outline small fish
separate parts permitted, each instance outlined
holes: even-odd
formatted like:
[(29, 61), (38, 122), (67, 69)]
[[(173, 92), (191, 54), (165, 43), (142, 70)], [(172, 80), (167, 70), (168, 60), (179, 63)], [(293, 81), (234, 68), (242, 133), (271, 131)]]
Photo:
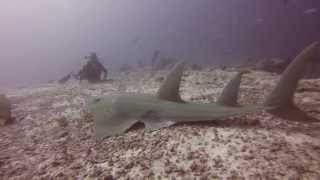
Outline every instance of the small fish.
[(261, 18), (257, 18), (256, 21), (258, 23), (262, 23), (264, 20)]
[(317, 8), (311, 8), (306, 10), (305, 9), (304, 14), (311, 15), (309, 14), (313, 14), (319, 11), (318, 10)]
[(140, 40), (140, 38), (141, 37), (137, 36), (136, 37), (132, 39), (132, 44), (136, 45)]

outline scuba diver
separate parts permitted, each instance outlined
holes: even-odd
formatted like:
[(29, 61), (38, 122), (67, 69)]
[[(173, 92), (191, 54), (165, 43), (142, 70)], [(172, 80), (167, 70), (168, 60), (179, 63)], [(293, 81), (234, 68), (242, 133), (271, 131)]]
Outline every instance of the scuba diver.
[(89, 57), (86, 57), (87, 61), (88, 60), (86, 64), (84, 65), (80, 71), (79, 70), (78, 76), (80, 80), (87, 80), (92, 83), (98, 82), (106, 80), (108, 72), (106, 68), (100, 63), (96, 54), (97, 53), (91, 53)]

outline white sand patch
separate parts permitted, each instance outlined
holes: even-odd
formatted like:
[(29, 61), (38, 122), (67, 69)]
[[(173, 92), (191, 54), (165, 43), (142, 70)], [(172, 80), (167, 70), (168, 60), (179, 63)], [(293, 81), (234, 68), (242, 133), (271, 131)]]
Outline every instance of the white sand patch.
[(67, 101), (62, 101), (60, 102), (56, 102), (52, 104), (52, 108), (56, 108), (61, 107), (68, 106), (71, 104)]

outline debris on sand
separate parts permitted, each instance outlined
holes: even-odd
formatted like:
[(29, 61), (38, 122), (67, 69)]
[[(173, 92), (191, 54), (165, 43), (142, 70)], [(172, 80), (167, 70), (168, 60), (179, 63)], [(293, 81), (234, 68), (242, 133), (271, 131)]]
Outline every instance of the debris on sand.
[(8, 123), (11, 119), (11, 104), (9, 100), (5, 95), (1, 94), (0, 95), (0, 126), (2, 126)]

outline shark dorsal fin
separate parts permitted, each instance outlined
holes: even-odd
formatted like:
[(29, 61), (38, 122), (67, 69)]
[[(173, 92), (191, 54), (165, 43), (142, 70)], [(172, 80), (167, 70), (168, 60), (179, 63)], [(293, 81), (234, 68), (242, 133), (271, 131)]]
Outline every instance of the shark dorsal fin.
[(219, 98), (218, 99), (217, 103), (221, 105), (228, 106), (239, 106), (239, 104), (237, 103), (239, 88), (241, 80), (242, 74), (249, 72), (247, 71), (241, 71), (234, 77), (233, 77), (225, 87), (222, 92)]
[(177, 102), (184, 102), (181, 98), (179, 94), (179, 90), (181, 81), (181, 78), (183, 74), (184, 67), (186, 63), (182, 61), (182, 62), (177, 63), (173, 68), (158, 91), (158, 97), (163, 100), (165, 100)]

